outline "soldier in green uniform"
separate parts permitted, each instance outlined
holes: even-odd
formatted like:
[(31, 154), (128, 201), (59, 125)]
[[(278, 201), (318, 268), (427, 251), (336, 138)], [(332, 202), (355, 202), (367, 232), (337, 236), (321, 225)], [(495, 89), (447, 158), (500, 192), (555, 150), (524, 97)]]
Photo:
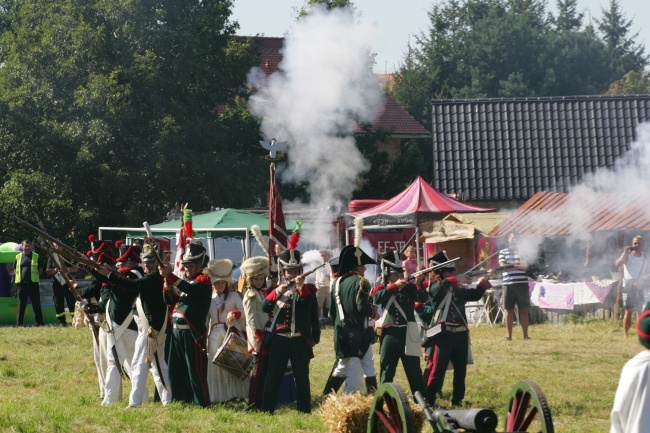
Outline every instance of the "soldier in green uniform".
[[(100, 388), (99, 397), (103, 401), (105, 393), (105, 384), (107, 365), (107, 358), (106, 354), (107, 344), (107, 338), (106, 327), (100, 326), (106, 321), (105, 312), (105, 304), (110, 296), (110, 291), (108, 288), (108, 283), (95, 278), (89, 285), (82, 288), (81, 295), (88, 304), (88, 309), (97, 311), (94, 314), (89, 312), (85, 313), (94, 317), (92, 323), (88, 321), (87, 326), (90, 328), (93, 335), (93, 344), (94, 360), (98, 376), (99, 390)], [(112, 241), (108, 240), (95, 241), (87, 255), (97, 263), (108, 267), (114, 271), (116, 262), (112, 248)]]
[(277, 403), (279, 388), (289, 360), (291, 361), (297, 389), (297, 410), (309, 414), (311, 410), (311, 401), (309, 375), (309, 364), (313, 354), (313, 343), (312, 326), (318, 326), (318, 322), (314, 323), (312, 319), (312, 307), (316, 302), (316, 287), (305, 283), (299, 276), (301, 272), (300, 252), (294, 248), (281, 253), (278, 258), (279, 275), (284, 278), (284, 282), (269, 292), (262, 304), (262, 310), (273, 315), (270, 326), (267, 330), (270, 334), (268, 365), (262, 406), (262, 410), (273, 413)]
[[(130, 377), (131, 371), (131, 366), (137, 334), (137, 326), (133, 320), (132, 308), (138, 293), (133, 291), (127, 290), (109, 283), (108, 290), (103, 294), (109, 298), (101, 303), (106, 312), (107, 347), (106, 351), (107, 363), (105, 393), (102, 405), (110, 405), (118, 402), (122, 396), (122, 378), (125, 374)], [(124, 278), (134, 279), (142, 277), (143, 271), (140, 266), (140, 247), (122, 244), (120, 248), (121, 256), (115, 260), (123, 265), (117, 270)], [(106, 279), (103, 275), (95, 271), (90, 272), (98, 279)]]
[[(347, 245), (340, 253), (338, 263), (338, 277), (332, 286), (330, 295), (331, 299), (330, 317), (334, 326), (334, 345), (337, 358), (334, 367), (326, 385), (323, 394), (336, 393), (347, 377), (351, 368), (351, 359), (359, 358), (364, 374), (367, 393), (373, 392), (377, 386), (377, 382), (371, 345), (374, 335), (374, 329), (368, 325), (368, 320), (376, 316), (376, 311), (373, 307), (370, 297), (371, 285), (363, 276), (365, 271), (365, 265), (376, 264), (376, 262), (360, 249), (352, 245)], [(359, 337), (357, 341), (350, 337), (355, 335)]]
[[(207, 327), (206, 323), (212, 296), (212, 286), (210, 277), (202, 272), (208, 261), (205, 248), (199, 244), (191, 243), (186, 246), (182, 262), (186, 281), (172, 274), (168, 266), (158, 268), (166, 283), (164, 290), (166, 302), (174, 302), (176, 298), (174, 288), (180, 292), (172, 316), (172, 336), (170, 340), (170, 346), (168, 363), (170, 392), (172, 401), (181, 401), (194, 404), (201, 407), (208, 407), (210, 403), (207, 379), (207, 356), (206, 345)], [(189, 383), (190, 390), (185, 386)]]
[[(420, 338), (419, 329), (415, 329), (418, 335), (410, 336), (408, 322), (415, 322), (415, 302), (422, 302), (427, 300), (426, 292), (419, 291), (415, 284), (410, 283), (403, 279), (404, 270), (396, 251), (383, 254), (381, 263), (383, 283), (373, 289), (375, 304), (381, 305), (384, 310), (382, 317), (382, 327), (380, 343), (380, 357), (381, 383), (392, 382), (396, 371), (397, 364), (401, 359), (412, 393), (419, 391), (424, 395), (425, 389), (420, 363), (421, 351), (419, 343)], [(415, 353), (407, 353), (407, 338), (415, 339)]]
[[(441, 392), (446, 371), (451, 360), (454, 370), (452, 403), (455, 407), (461, 404), (465, 394), (465, 380), (468, 361), (469, 335), (465, 310), (465, 303), (471, 301), (479, 301), (491, 286), (487, 280), (481, 279), (475, 288), (469, 288), (464, 285), (470, 280), (464, 275), (456, 275), (455, 264), (451, 263), (447, 266), (434, 270), (435, 280), (427, 290), (435, 316), (434, 323), (444, 323), (442, 332), (427, 340), (427, 363), (424, 375), (427, 391), (427, 399), (432, 406), (437, 396)], [(449, 261), (445, 252), (441, 251), (428, 260), (432, 266)]]
[(146, 399), (146, 383), (150, 365), (148, 359), (151, 363), (151, 371), (155, 385), (163, 405), (169, 404), (170, 400), (167, 385), (167, 364), (165, 360), (165, 337), (167, 326), (167, 305), (163, 297), (163, 291), (164, 280), (158, 271), (154, 251), (150, 245), (146, 243), (142, 256), (145, 274), (142, 278), (132, 279), (122, 279), (105, 268), (98, 271), (106, 276), (110, 283), (123, 289), (133, 291), (139, 294), (133, 311), (138, 330), (131, 367), (131, 376), (132, 388), (129, 400), (129, 407), (139, 407)]

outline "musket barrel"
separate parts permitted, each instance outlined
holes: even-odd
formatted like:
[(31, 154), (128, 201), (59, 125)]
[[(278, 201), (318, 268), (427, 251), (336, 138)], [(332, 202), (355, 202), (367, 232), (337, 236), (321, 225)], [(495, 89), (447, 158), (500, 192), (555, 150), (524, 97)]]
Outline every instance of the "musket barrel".
[(437, 269), (442, 268), (446, 266), (459, 260), (460, 260), (460, 257), (457, 257), (457, 258), (441, 263), (438, 264), (429, 268), (424, 269), (420, 271), (414, 273), (408, 278), (410, 279), (414, 278), (420, 275), (425, 274)]

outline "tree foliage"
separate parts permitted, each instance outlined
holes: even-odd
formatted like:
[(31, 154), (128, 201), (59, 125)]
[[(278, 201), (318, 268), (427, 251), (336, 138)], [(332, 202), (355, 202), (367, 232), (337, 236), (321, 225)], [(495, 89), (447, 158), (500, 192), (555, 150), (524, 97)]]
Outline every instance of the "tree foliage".
[[(144, 219), (159, 220), (176, 202), (185, 201), (195, 208), (252, 206), (264, 192), (265, 163), (257, 149), (258, 124), (246, 110), (245, 73), (258, 61), (246, 42), (233, 37), (238, 25), (230, 21), (231, 0), (208, 0), (184, 2), (65, 0), (54, 2), (43, 0), (0, 0), (0, 134), (0, 217), (3, 241), (17, 235), (11, 220), (12, 213), (28, 217), (33, 210), (42, 213), (47, 223), (57, 221), (58, 230), (84, 237), (91, 228), (103, 224), (139, 226)], [(235, 182), (239, 178), (250, 179), (245, 182)]]
[(601, 9), (603, 15), (601, 19), (597, 20), (598, 28), (603, 36), (603, 40), (606, 46), (608, 58), (614, 78), (618, 78), (631, 71), (642, 72), (648, 61), (648, 57), (644, 53), (644, 46), (636, 43), (634, 39), (638, 37), (638, 33), (630, 36), (630, 30), (633, 22), (632, 19), (627, 19), (621, 9), (619, 0), (610, 0), (608, 9)]
[(415, 118), (428, 127), (431, 123), (430, 99), (459, 98), (555, 96), (604, 93), (612, 81), (617, 80), (630, 70), (641, 72), (648, 62), (642, 50), (627, 33), (632, 22), (622, 18), (615, 0), (598, 27), (601, 37), (592, 26), (583, 27), (583, 14), (577, 12), (577, 0), (558, 0), (558, 13), (555, 17), (546, 11), (546, 3), (542, 0), (452, 0), (434, 4), (429, 12), (429, 29), (417, 35), (407, 49), (394, 86), (394, 96)]
[(635, 71), (629, 71), (623, 78), (612, 83), (606, 94), (610, 95), (629, 94), (646, 94), (650, 93), (650, 84), (647, 74), (640, 74)]

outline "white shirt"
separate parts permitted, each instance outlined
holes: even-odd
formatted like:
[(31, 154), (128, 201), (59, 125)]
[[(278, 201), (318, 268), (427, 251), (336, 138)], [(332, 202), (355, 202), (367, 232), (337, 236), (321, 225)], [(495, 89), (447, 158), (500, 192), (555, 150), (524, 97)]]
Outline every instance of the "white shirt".
[(613, 408), (611, 412), (611, 425), (610, 433), (645, 433), (650, 432), (650, 350), (644, 350), (628, 361), (623, 368), (615, 396)]
[(630, 254), (624, 267), (624, 284), (626, 287), (626, 282), (633, 279), (638, 281), (642, 279), (645, 274), (645, 254), (641, 252), (641, 256), (635, 256), (634, 254)]

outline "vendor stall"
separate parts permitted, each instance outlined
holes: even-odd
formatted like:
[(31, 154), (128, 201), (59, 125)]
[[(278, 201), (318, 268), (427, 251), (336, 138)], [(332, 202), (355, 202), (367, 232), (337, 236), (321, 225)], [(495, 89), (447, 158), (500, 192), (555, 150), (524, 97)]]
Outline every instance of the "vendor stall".
[[(648, 206), (648, 198), (644, 191), (632, 191), (628, 194), (603, 194), (596, 200), (583, 201), (579, 194), (571, 194), (541, 191), (528, 200), (509, 217), (491, 231), (490, 236), (504, 238), (511, 232), (518, 232), (520, 254), (535, 264), (537, 281), (530, 282), (532, 313), (555, 322), (567, 315), (608, 318), (613, 317), (615, 299), (618, 286), (618, 269), (613, 265), (625, 245), (629, 245), (633, 236), (650, 231), (650, 217), (645, 210)], [(525, 245), (529, 250), (525, 253), (521, 251)], [(536, 319), (531, 315), (531, 324)]]

